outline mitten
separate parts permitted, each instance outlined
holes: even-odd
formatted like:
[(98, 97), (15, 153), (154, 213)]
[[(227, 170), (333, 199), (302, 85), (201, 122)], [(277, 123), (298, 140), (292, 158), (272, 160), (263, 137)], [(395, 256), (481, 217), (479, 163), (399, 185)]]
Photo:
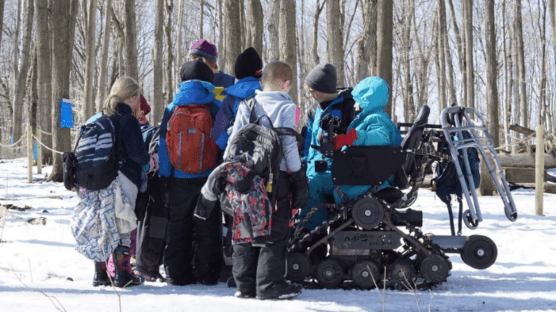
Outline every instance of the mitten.
[(289, 176), (290, 180), (292, 183), (292, 209), (300, 208), (304, 208), (307, 204), (309, 198), (309, 194), (308, 183), (305, 171), (300, 169), (299, 171), (291, 173)]
[(349, 146), (352, 146), (354, 142), (354, 141), (358, 140), (358, 137), (356, 129), (351, 129), (348, 133), (345, 140), (345, 144)]
[(333, 140), (334, 142), (334, 151), (338, 151), (339, 150), (345, 145), (346, 145), (346, 135), (344, 134), (340, 134), (336, 136), (335, 136)]

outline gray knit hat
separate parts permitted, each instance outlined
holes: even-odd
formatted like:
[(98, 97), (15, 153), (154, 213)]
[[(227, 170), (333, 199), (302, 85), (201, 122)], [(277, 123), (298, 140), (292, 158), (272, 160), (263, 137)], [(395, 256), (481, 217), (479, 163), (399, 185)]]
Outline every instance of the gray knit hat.
[(336, 69), (333, 64), (327, 63), (321, 63), (315, 67), (309, 72), (304, 81), (305, 85), (316, 91), (324, 93), (336, 93), (337, 76)]

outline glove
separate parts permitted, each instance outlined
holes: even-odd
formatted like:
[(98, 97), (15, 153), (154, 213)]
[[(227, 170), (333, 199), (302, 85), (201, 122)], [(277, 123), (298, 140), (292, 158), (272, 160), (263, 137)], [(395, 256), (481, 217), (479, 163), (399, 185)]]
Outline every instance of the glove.
[(352, 146), (354, 141), (358, 139), (357, 133), (355, 129), (351, 129), (347, 135), (343, 134), (340, 134), (335, 137), (334, 138), (334, 150), (336, 151), (340, 150), (343, 146)]
[(158, 154), (153, 154), (151, 157), (149, 164), (149, 170), (146, 172), (149, 173), (155, 171), (159, 169), (158, 156)]
[(308, 183), (305, 171), (300, 169), (299, 171), (291, 173), (289, 177), (292, 184), (292, 208), (295, 209), (300, 208), (304, 208), (307, 204), (309, 197)]

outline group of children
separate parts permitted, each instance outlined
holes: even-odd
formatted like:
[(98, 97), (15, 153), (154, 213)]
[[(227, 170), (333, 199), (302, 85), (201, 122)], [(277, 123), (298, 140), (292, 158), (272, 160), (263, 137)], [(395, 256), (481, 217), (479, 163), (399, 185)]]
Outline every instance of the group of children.
[[(180, 72), (181, 82), (172, 102), (166, 107), (159, 128), (158, 152), (149, 155), (142, 139), (139, 122), (147, 113), (140, 104), (139, 86), (133, 79), (122, 77), (114, 85), (104, 105), (103, 115), (120, 115), (116, 129), (116, 158), (122, 161), (118, 177), (110, 187), (113, 193), (121, 192), (126, 202), (134, 203), (147, 173), (158, 171), (161, 200), (168, 216), (165, 232), (165, 247), (161, 256), (168, 284), (181, 286), (196, 283), (214, 285), (218, 283), (223, 264), (222, 215), (220, 200), (215, 200), (215, 193), (237, 192), (233, 183), (225, 188), (214, 183), (215, 168), (229, 167), (229, 145), (247, 124), (263, 116), (275, 127), (296, 130), (298, 109), (289, 94), (293, 79), (291, 66), (278, 60), (264, 66), (256, 50), (250, 47), (237, 57), (234, 68), (235, 78), (218, 70), (216, 46), (203, 38), (190, 48), (190, 61), (183, 64)], [(330, 170), (332, 160), (319, 149), (330, 137), (335, 151), (353, 145), (400, 145), (401, 135), (384, 110), (389, 98), (390, 90), (386, 82), (378, 77), (367, 77), (354, 88), (337, 89), (336, 68), (331, 64), (318, 64), (305, 78), (304, 85), (310, 95), (319, 105), (309, 113), (304, 139), (301, 143), (293, 136), (281, 135), (282, 158), (276, 184), (267, 192), (272, 194), (272, 219), (256, 220), (269, 229), (261, 239), (255, 240), (244, 233), (235, 233), (242, 214), (225, 215), (229, 235), (224, 244), (231, 244), (233, 265), (232, 272), (238, 298), (281, 299), (294, 297), (301, 293), (301, 286), (288, 283), (285, 279), (287, 245), (292, 227), (292, 210), (301, 209), (300, 218), (305, 217), (311, 208), (326, 201), (331, 194), (341, 201), (335, 193)], [(120, 242), (113, 254), (116, 269), (115, 286), (140, 285), (141, 279), (134, 275), (129, 264), (129, 231), (134, 227), (119, 227), (130, 207), (115, 203), (115, 216)], [(109, 284), (105, 261), (95, 261), (94, 286)], [(86, 191), (80, 205), (90, 206), (99, 205), (100, 191)], [(367, 192), (370, 186), (341, 186), (347, 197), (355, 197)], [(326, 210), (322, 209), (313, 214), (306, 228), (314, 228), (326, 220)], [(157, 266), (148, 269), (138, 266), (139, 275), (155, 278), (159, 275)], [(201, 217), (200, 207), (207, 198), (212, 199), (211, 209)], [(257, 194), (255, 178), (246, 191), (253, 197)], [(244, 171), (236, 167), (232, 173), (245, 176)], [(227, 195), (233, 206), (237, 204), (237, 197)], [(249, 99), (254, 99), (254, 105), (248, 106)]]

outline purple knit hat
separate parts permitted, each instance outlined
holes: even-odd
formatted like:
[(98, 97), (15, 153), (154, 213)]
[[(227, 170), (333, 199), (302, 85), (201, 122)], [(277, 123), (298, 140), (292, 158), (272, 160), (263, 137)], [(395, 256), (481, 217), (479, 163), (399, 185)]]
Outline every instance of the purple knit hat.
[(194, 43), (190, 49), (190, 55), (195, 54), (212, 59), (216, 61), (218, 57), (217, 49), (215, 45), (209, 41), (208, 41), (204, 39), (200, 39)]

